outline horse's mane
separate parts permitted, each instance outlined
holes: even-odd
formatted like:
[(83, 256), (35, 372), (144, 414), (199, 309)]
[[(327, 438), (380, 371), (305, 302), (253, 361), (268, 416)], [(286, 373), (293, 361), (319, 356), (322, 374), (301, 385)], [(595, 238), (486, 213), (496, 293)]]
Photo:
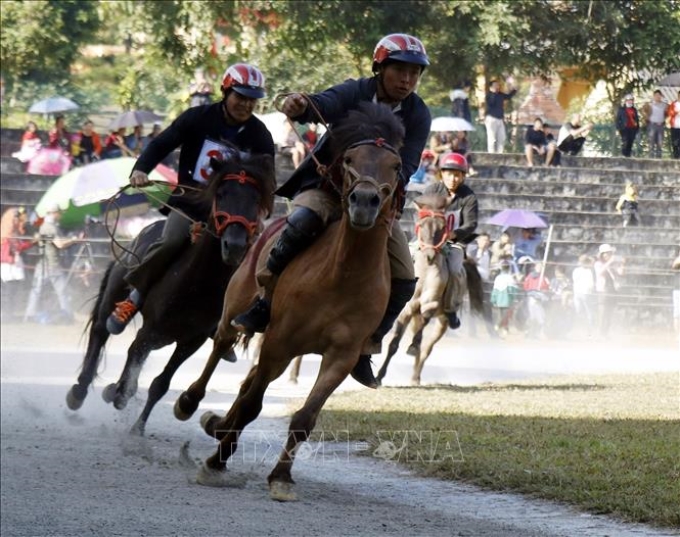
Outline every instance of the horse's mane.
[(405, 130), (402, 122), (387, 105), (369, 102), (359, 103), (358, 108), (350, 111), (347, 116), (338, 122), (332, 129), (330, 145), (333, 154), (337, 155), (354, 143), (366, 140), (381, 138), (398, 150), (402, 147), (405, 134)]
[(270, 155), (241, 152), (234, 146), (230, 146), (233, 150), (233, 156), (215, 166), (208, 180), (208, 187), (192, 196), (197, 204), (204, 205), (208, 211), (225, 174), (238, 174), (243, 171), (257, 182), (260, 192), (260, 209), (268, 215), (273, 211), (274, 193), (276, 186), (274, 167), (274, 158)]

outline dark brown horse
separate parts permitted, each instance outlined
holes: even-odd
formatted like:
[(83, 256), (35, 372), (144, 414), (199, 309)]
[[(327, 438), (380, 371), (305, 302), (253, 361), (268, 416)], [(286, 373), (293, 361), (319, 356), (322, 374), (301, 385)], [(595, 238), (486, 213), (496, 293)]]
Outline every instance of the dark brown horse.
[[(434, 346), (445, 333), (448, 327), (448, 321), (444, 311), (444, 296), (448, 279), (448, 270), (446, 266), (446, 259), (442, 252), (447, 237), (445, 210), (448, 200), (441, 196), (422, 196), (414, 200), (418, 208), (418, 217), (416, 225), (416, 235), (418, 242), (418, 249), (414, 256), (416, 274), (418, 281), (414, 295), (399, 316), (392, 330), (386, 358), (377, 375), (379, 383), (385, 376), (389, 363), (396, 352), (407, 327), (411, 323), (415, 338), (408, 351), (415, 356), (412, 384), (420, 385), (422, 369)], [(461, 307), (466, 291), (468, 294), (472, 312), (488, 317), (488, 310), (484, 308), (482, 280), (473, 259), (467, 257), (463, 264), (465, 275), (458, 280), (464, 284), (457, 289), (456, 298)], [(424, 331), (425, 327), (431, 320), (431, 329)]]
[[(390, 277), (387, 242), (395, 213), (394, 198), (401, 163), (398, 151), (404, 136), (403, 125), (390, 109), (382, 105), (367, 103), (333, 127), (331, 142), (333, 161), (330, 172), (338, 181), (343, 211), (341, 220), (330, 225), (314, 244), (291, 262), (281, 275), (274, 291), (270, 322), (264, 334), (259, 361), (248, 374), (233, 405), (225, 417), (221, 418), (210, 412), (203, 415), (201, 423), (206, 433), (220, 440), (220, 447), (202, 466), (198, 476), (198, 483), (215, 486), (227, 485), (226, 462), (236, 449), (242, 429), (259, 415), (267, 386), (281, 375), (294, 357), (306, 353), (317, 353), (323, 356), (318, 377), (304, 405), (292, 418), (286, 443), (278, 462), (268, 478), (271, 498), (282, 501), (293, 500), (291, 470), (297, 446), (307, 439), (326, 400), (348, 375), (358, 360), (362, 346), (378, 326), (386, 309), (390, 287)], [(225, 307), (215, 340), (213, 351), (202, 375), (178, 400), (175, 406), (176, 416), (186, 419), (195, 411), (221, 355), (232, 347), (239, 336), (229, 323), (239, 313), (247, 309), (258, 293), (255, 275), (258, 263), (263, 263), (275, 236), (267, 240), (267, 247), (255, 246), (229, 283), (225, 299)]]
[[(143, 323), (129, 349), (126, 364), (118, 382), (106, 387), (102, 395), (106, 402), (112, 402), (117, 409), (123, 409), (137, 390), (138, 378), (144, 362), (151, 351), (176, 343), (176, 348), (162, 373), (154, 379), (149, 389), (147, 403), (131, 431), (141, 434), (152, 408), (167, 392), (172, 377), (181, 364), (195, 352), (215, 332), (222, 310), (224, 293), (231, 277), (244, 257), (264, 215), (269, 214), (273, 206), (273, 192), (275, 185), (273, 159), (266, 155), (248, 155), (236, 152), (236, 156), (226, 162), (212, 161), (213, 172), (204, 191), (186, 193), (194, 197), (200, 214), (211, 214), (203, 232), (167, 269), (163, 277), (153, 286), (141, 310)], [(127, 265), (137, 262), (160, 236), (163, 222), (157, 222), (144, 229), (131, 245), (131, 252), (120, 263), (112, 262), (105, 273), (89, 322), (88, 346), (77, 383), (69, 391), (66, 398), (68, 407), (74, 410), (80, 408), (97, 371), (109, 333), (106, 328), (106, 321), (116, 302), (123, 300), (130, 293), (124, 277)], [(236, 359), (234, 353), (225, 353), (224, 358), (231, 361)], [(187, 219), (187, 234), (191, 224)]]

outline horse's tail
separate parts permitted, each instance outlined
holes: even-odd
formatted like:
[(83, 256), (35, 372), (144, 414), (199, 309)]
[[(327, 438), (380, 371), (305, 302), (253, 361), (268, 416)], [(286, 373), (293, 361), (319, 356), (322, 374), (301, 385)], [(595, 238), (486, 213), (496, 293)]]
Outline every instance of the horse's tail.
[(467, 257), (463, 264), (466, 274), (469, 298), (470, 302), (471, 310), (483, 316), (485, 315), (483, 281), (481, 276), (477, 268), (477, 265), (474, 259)]

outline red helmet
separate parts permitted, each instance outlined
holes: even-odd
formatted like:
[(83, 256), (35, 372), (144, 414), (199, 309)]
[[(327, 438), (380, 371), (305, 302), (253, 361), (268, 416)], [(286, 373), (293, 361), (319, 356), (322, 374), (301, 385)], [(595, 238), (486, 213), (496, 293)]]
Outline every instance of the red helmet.
[(257, 99), (265, 97), (264, 85), (265, 81), (263, 74), (259, 69), (249, 64), (241, 63), (237, 63), (227, 68), (224, 74), (221, 87), (223, 90), (232, 89), (238, 93), (247, 97)]
[(373, 72), (377, 72), (378, 66), (387, 60), (397, 61), (419, 65), (421, 66), (421, 72), (429, 63), (429, 59), (425, 50), (423, 43), (417, 38), (407, 34), (397, 33), (385, 36), (381, 39), (376, 46), (373, 55), (373, 64), (372, 68)]
[(443, 154), (440, 158), (439, 168), (442, 170), (459, 170), (466, 174), (467, 174), (468, 170), (468, 163), (465, 157), (458, 153), (454, 153), (452, 152), (450, 153)]

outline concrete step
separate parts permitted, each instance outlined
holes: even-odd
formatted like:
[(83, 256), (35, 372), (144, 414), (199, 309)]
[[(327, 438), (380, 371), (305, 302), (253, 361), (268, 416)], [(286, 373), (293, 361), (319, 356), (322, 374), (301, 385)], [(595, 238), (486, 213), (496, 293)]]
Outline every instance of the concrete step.
[(0, 159), (0, 174), (4, 175), (5, 173), (20, 174), (25, 173), (26, 168), (26, 164), (10, 156), (2, 156)]
[(5, 158), (11, 158), (12, 153), (19, 151), (21, 147), (21, 141), (5, 141), (3, 140), (0, 146), (0, 157)]
[[(647, 159), (616, 157), (574, 157), (562, 155), (562, 167), (573, 168), (612, 169), (647, 171), (651, 170), (680, 172), (680, 159)], [(524, 154), (518, 153), (492, 154), (480, 152), (476, 152), (472, 154), (473, 168), (493, 166), (517, 166), (526, 167), (526, 158)]]

